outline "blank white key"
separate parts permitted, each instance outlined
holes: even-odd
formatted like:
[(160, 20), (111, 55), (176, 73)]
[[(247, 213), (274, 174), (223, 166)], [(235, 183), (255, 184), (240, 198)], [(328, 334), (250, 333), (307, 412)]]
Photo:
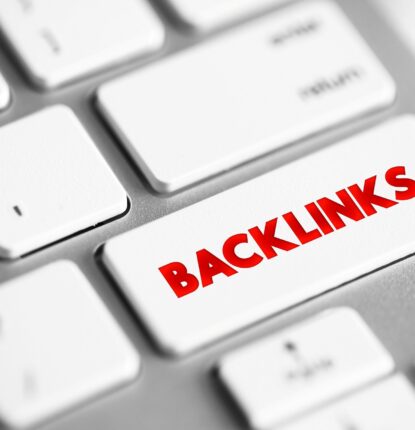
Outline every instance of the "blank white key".
[(134, 379), (139, 369), (139, 359), (134, 349), (85, 278), (73, 263), (58, 262), (2, 285), (0, 291), (0, 420), (13, 427), (24, 427), (31, 426), (94, 396)]
[(191, 27), (201, 31), (206, 31), (227, 23), (244, 17), (248, 15), (288, 1), (289, 0), (165, 0), (177, 14), (182, 21)]
[(11, 101), (11, 93), (10, 88), (6, 81), (1, 73), (0, 74), (0, 111), (6, 109), (9, 105)]
[(174, 191), (275, 149), (352, 118), (389, 104), (393, 101), (395, 93), (394, 85), (390, 78), (355, 30), (336, 6), (324, 1), (302, 3), (241, 28), (237, 31), (105, 85), (98, 92), (98, 105), (154, 188), (161, 192)]
[(281, 428), (281, 430), (398, 430), (413, 430), (415, 426), (415, 394), (408, 381), (402, 375), (397, 375), (361, 392), (312, 415), (294, 424)]
[(63, 106), (54, 106), (0, 128), (0, 258), (13, 258), (18, 257), (70, 235), (119, 215), (127, 209), (127, 197), (124, 190), (71, 110)]
[(2, 0), (0, 6), (0, 23), (3, 32), (13, 47), (22, 63), (34, 82), (38, 85), (49, 88), (58, 86), (102, 68), (124, 61), (132, 57), (158, 49), (163, 44), (164, 32), (163, 27), (145, 0), (28, 0), (22, 1)]
[[(409, 116), (400, 118), (325, 150), (291, 164), (180, 211), (124, 234), (108, 242), (104, 249), (104, 262), (158, 342), (164, 349), (177, 354), (187, 353), (207, 343), (349, 281), (415, 251), (415, 126), (415, 119)], [(372, 190), (383, 199), (375, 199), (373, 206), (358, 194), (366, 185), (368, 196)], [(353, 189), (364, 209), (359, 206), (346, 188), (355, 185)], [(343, 200), (343, 216), (339, 207)]]
[[(392, 371), (394, 366), (392, 358), (374, 336), (359, 315), (350, 309), (338, 309), (323, 314), (300, 325), (240, 349), (223, 358), (219, 365), (220, 378), (244, 412), (251, 426), (257, 429), (267, 429), (307, 411), (312, 408), (379, 378)], [(319, 427), (309, 427), (317, 430)]]

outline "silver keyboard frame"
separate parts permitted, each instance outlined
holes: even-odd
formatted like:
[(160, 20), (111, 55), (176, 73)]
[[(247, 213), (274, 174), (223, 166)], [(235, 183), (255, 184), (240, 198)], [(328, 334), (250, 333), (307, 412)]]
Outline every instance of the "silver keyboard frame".
[[(0, 261), (0, 283), (57, 260), (68, 259), (77, 263), (139, 351), (143, 361), (142, 373), (135, 382), (55, 418), (39, 428), (51, 430), (114, 430), (159, 430), (163, 429), (198, 430), (228, 430), (248, 428), (245, 422), (216, 379), (214, 373), (215, 364), (224, 353), (248, 342), (279, 330), (327, 308), (349, 306), (357, 309), (395, 358), (398, 370), (403, 371), (415, 384), (415, 260), (410, 257), (270, 318), (183, 359), (177, 359), (165, 356), (156, 348), (139, 319), (135, 316), (115, 285), (102, 270), (96, 256), (100, 246), (112, 237), (190, 205), (312, 152), (328, 146), (345, 137), (350, 136), (401, 113), (415, 112), (415, 58), (386, 23), (368, 0), (336, 0), (398, 83), (398, 99), (392, 108), (343, 125), (253, 161), (184, 191), (168, 196), (154, 194), (142, 175), (129, 160), (121, 145), (106, 126), (95, 107), (94, 94), (99, 85), (113, 78), (184, 49), (188, 49), (207, 38), (220, 38), (225, 28), (205, 37), (181, 31), (164, 19), (168, 32), (168, 42), (163, 52), (150, 58), (135, 60), (116, 68), (108, 70), (55, 91), (43, 92), (31, 86), (2, 37), (0, 56), (0, 67), (13, 90), (13, 104), (5, 113), (0, 114), (0, 126), (47, 106), (62, 102), (73, 109), (128, 192), (131, 203), (130, 212), (122, 218), (62, 241), (19, 260), (11, 261)], [(25, 175), (24, 171), (15, 170), (17, 175)]]

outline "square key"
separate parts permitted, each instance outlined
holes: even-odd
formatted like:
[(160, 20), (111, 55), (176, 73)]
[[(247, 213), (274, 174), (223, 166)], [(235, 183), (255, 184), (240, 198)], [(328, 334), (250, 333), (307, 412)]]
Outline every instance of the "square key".
[(70, 109), (63, 106), (55, 106), (29, 116), (0, 128), (0, 258), (16, 258), (119, 215), (127, 210), (127, 197), (125, 191), (100, 154), (91, 139)]
[(0, 421), (17, 428), (31, 426), (90, 398), (135, 378), (139, 369), (139, 359), (136, 352), (78, 268), (72, 263), (63, 261), (47, 266), (2, 285), (0, 291)]

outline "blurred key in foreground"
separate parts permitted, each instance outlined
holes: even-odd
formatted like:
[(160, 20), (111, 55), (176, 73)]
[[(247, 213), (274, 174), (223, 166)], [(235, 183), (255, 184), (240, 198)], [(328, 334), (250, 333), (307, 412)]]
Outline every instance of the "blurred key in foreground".
[[(248, 345), (225, 356), (220, 362), (219, 373), (222, 380), (244, 412), (251, 426), (257, 429), (270, 429), (272, 426), (293, 418), (321, 404), (382, 377), (392, 371), (394, 367), (393, 360), (358, 314), (348, 307), (327, 312), (275, 335)], [(308, 429), (321, 430), (318, 426)]]
[(415, 394), (413, 388), (405, 377), (401, 375), (396, 375), (388, 379), (336, 403), (301, 420), (278, 430), (413, 430), (415, 426)]
[(101, 393), (133, 379), (138, 374), (139, 360), (134, 349), (85, 278), (73, 263), (59, 262), (42, 268), (2, 285), (0, 295), (0, 421), (14, 427), (28, 427), (45, 420), (58, 413)]

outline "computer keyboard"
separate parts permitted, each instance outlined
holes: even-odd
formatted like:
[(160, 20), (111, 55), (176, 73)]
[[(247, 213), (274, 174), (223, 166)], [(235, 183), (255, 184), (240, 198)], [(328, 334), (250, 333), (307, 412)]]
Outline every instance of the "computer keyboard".
[(142, 429), (411, 430), (415, 428), (415, 396), (413, 372), (415, 360), (414, 219), (415, 175), (415, 93), (412, 19), (414, 12), (410, 1), (354, 0), (153, 0), (0, 0), (0, 428), (73, 429)]

